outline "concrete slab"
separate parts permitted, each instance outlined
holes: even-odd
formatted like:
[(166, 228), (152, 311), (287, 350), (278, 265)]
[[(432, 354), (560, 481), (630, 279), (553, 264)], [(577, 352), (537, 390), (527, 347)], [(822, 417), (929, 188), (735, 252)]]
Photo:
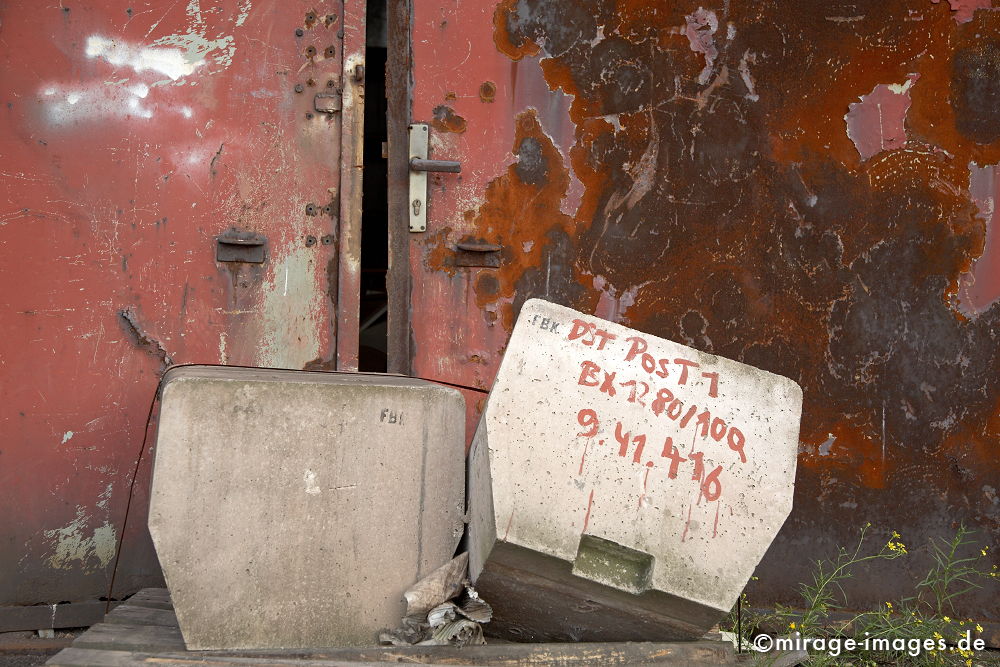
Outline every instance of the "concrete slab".
[(481, 594), (495, 607), (489, 633), (522, 641), (663, 641), (698, 638), (729, 611), (791, 509), (802, 397), (795, 381), (540, 300), (529, 300), (523, 306), (475, 438), (469, 458), (470, 568)]
[(164, 378), (148, 524), (188, 649), (296, 648), (374, 644), (379, 629), (397, 626), (405, 610), (402, 594), (407, 587), (452, 558), (464, 526), (464, 401), (457, 391), (424, 381), (392, 376), (192, 366), (172, 369)]

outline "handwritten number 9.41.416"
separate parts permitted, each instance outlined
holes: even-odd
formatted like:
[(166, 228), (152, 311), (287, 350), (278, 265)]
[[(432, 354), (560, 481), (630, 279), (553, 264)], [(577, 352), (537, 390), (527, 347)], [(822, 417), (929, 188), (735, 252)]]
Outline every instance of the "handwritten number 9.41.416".
[[(699, 482), (701, 492), (708, 502), (716, 501), (722, 494), (722, 485), (719, 478), (722, 471), (722, 465), (717, 466), (706, 473), (703, 452), (691, 452), (686, 459), (673, 444), (673, 439), (667, 436), (660, 456), (670, 461), (666, 476), (671, 479), (676, 479), (679, 471), (680, 464), (689, 461), (693, 462), (692, 480)], [(619, 445), (618, 456), (627, 457), (630, 444), (634, 446), (632, 462), (636, 464), (642, 464), (642, 456), (647, 439), (644, 434), (632, 435), (631, 431), (626, 431), (620, 421), (615, 422), (615, 438)], [(591, 438), (597, 435), (600, 429), (599, 417), (594, 409), (584, 408), (577, 413), (577, 420), (584, 429), (576, 435)], [(651, 469), (655, 465), (653, 461), (648, 461), (644, 464)], [(600, 440), (598, 444), (604, 444), (604, 440)]]

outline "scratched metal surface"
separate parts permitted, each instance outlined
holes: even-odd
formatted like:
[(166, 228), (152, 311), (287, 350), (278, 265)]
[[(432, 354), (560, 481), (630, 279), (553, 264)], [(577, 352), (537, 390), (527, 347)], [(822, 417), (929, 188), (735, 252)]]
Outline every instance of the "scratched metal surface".
[[(505, 0), (497, 3), (414, 2), (413, 35), (413, 119), (433, 124), (432, 158), (463, 160), (463, 173), (432, 178), (429, 230), (412, 245), (413, 365), (416, 375), (488, 389), (521, 303), (540, 296), (647, 332), (789, 376), (801, 384), (805, 394), (795, 510), (761, 566), (751, 598), (755, 603), (796, 602), (795, 585), (808, 579), (812, 560), (830, 556), (871, 520), (877, 541), (897, 529), (914, 548), (952, 532), (961, 520), (979, 531), (980, 546), (1000, 542), (1000, 486), (998, 342), (1000, 259), (995, 200), (1000, 182), (1000, 17), (987, 0), (844, 2), (634, 2)], [(844, 587), (853, 606), (866, 606), (911, 593), (927, 557), (916, 551), (906, 564), (865, 571)], [(471, 238), (504, 246), (500, 269), (456, 267), (455, 243)], [(965, 599), (962, 614), (1000, 621), (1000, 598), (988, 586)]]
[[(313, 93), (340, 84), (342, 2), (245, 0), (210, 3), (151, 0), (147, 2), (60, 3), (8, 2), (0, 10), (0, 87), (3, 97), (0, 233), (0, 309), (0, 433), (0, 605), (86, 600), (106, 594), (149, 404), (161, 373), (169, 363), (218, 363), (293, 368), (321, 364), (333, 358), (337, 257), (337, 197), (340, 138), (338, 117), (313, 113)], [(145, 532), (148, 451), (138, 481), (116, 585), (118, 595), (155, 583), (160, 575)], [(215, 262), (215, 236), (232, 226), (268, 236), (265, 264), (224, 264)], [(308, 203), (332, 206), (333, 214), (305, 215)]]

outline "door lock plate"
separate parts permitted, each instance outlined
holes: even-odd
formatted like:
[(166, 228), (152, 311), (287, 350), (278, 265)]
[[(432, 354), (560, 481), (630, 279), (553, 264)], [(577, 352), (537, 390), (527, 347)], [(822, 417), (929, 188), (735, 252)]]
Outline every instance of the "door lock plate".
[[(427, 192), (427, 172), (410, 169), (409, 174), (409, 232), (425, 232), (427, 228), (426, 206)], [(409, 160), (418, 159), (424, 160), (428, 157), (429, 137), (429, 126), (425, 124), (410, 124), (409, 129)]]

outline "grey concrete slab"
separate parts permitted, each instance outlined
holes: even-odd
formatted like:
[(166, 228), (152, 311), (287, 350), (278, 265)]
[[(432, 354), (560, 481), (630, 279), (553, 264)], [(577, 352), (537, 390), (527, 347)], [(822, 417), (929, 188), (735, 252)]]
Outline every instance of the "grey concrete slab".
[(457, 391), (427, 382), (394, 376), (190, 366), (173, 369), (164, 377), (148, 523), (186, 644), (191, 649), (283, 648), (372, 644), (379, 629), (396, 626), (404, 611), (403, 590), (453, 556), (464, 525), (464, 401)]
[(606, 641), (694, 639), (702, 635), (730, 609), (791, 509), (802, 397), (795, 381), (541, 300), (530, 300), (522, 307), (469, 457), (470, 569), (481, 593), (494, 607), (494, 619), (487, 631), (521, 641)]

